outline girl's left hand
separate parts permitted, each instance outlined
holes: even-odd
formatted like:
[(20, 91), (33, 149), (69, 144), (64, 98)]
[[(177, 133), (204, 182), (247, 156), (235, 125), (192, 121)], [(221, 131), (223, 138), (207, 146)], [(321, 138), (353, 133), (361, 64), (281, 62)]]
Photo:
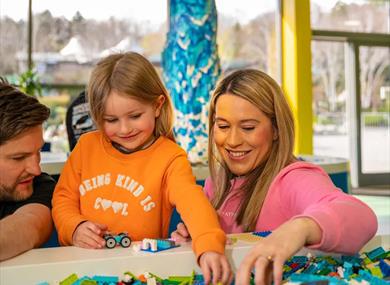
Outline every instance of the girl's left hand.
[(212, 278), (212, 284), (222, 283), (223, 284), (230, 284), (233, 278), (231, 268), (226, 256), (212, 251), (208, 251), (203, 253), (199, 258), (199, 262), (204, 278), (204, 284), (209, 284)]
[(257, 243), (254, 247), (244, 259), (240, 265), (236, 275), (236, 284), (241, 285), (250, 284), (250, 278), (252, 269), (254, 269), (255, 275), (255, 285), (271, 284), (273, 279), (275, 285), (282, 285), (283, 268), (285, 261), (293, 255), (304, 246), (308, 244), (315, 244), (320, 242), (322, 234), (321, 230), (315, 221), (309, 218), (296, 218), (283, 224), (271, 234)]
[(171, 240), (172, 238), (175, 242), (182, 243), (187, 242), (191, 240), (191, 237), (189, 233), (187, 228), (184, 223), (180, 222), (179, 224), (178, 222), (177, 229), (173, 232), (171, 234)]

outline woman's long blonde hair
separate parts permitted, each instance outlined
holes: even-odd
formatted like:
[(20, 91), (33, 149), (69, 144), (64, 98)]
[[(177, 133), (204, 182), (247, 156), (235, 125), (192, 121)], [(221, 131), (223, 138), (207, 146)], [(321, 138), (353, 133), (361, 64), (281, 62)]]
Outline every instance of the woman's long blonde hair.
[(158, 118), (156, 118), (156, 123), (154, 136), (164, 136), (174, 141), (173, 128), (173, 109), (170, 97), (158, 74), (153, 66), (146, 58), (139, 54), (134, 52), (126, 52), (128, 53), (113, 54), (101, 60), (93, 70), (89, 81), (87, 94), (92, 118), (100, 129), (102, 128), (105, 101), (110, 93), (114, 90), (132, 97), (143, 102), (150, 104), (155, 104), (160, 95), (164, 95), (165, 99)]
[(246, 179), (241, 188), (242, 194), (242, 201), (239, 207), (236, 219), (237, 224), (242, 225), (245, 231), (254, 231), (265, 198), (268, 190), (272, 182), (276, 176), (282, 169), (295, 160), (293, 153), (294, 139), (294, 125), (292, 113), (280, 87), (270, 76), (258, 70), (250, 69), (236, 71), (229, 75), (219, 82), (214, 92), (210, 103), (209, 122), (209, 146), (208, 150), (210, 171), (215, 190), (212, 202), (213, 206), (218, 210), (221, 206), (229, 193), (231, 186), (230, 180), (235, 176), (229, 169), (218, 152), (214, 140), (215, 112), (218, 99), (221, 95), (228, 93), (242, 98), (253, 104), (271, 120), (274, 129), (277, 133), (277, 138), (273, 143), (268, 158), (249, 173), (245, 175)]

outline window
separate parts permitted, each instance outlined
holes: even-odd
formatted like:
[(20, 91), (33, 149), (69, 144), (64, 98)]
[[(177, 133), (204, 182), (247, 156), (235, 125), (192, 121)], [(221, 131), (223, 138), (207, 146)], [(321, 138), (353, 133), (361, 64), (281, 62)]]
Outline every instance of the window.
[(361, 114), (361, 135), (362, 157), (362, 173), (390, 173), (390, 47), (371, 47), (363, 46), (359, 48), (360, 66), (360, 86), (361, 94), (360, 98), (362, 111)]
[(390, 19), (390, 2), (387, 0), (372, 1), (366, 0), (346, 0), (342, 1), (330, 0), (325, 1), (321, 0), (311, 0), (311, 23), (313, 29), (340, 31), (360, 32), (373, 33), (390, 33), (390, 27), (389, 23)]
[(312, 41), (312, 66), (313, 98), (313, 115), (314, 121), (313, 128), (314, 132), (313, 143), (314, 149), (313, 153), (316, 155), (334, 157), (349, 158), (349, 154), (347, 130), (346, 102), (347, 96), (345, 82), (344, 45), (345, 44), (338, 42)]
[(314, 154), (347, 158), (350, 163), (351, 183), (353, 187), (380, 185), (389, 185), (390, 170), (389, 149), (390, 142), (389, 121), (389, 73), (390, 55), (389, 44), (390, 40), (389, 29), (389, 1), (337, 1), (322, 1), (312, 0), (311, 5), (313, 35), (312, 46), (312, 60), (314, 131)]
[(271, 75), (273, 78), (278, 79), (279, 65), (279, 59), (277, 43), (279, 35), (276, 29), (276, 15), (277, 1), (255, 1), (251, 0), (233, 1), (216, 0), (218, 15), (218, 31), (217, 40), (223, 73), (236, 69), (243, 68), (257, 68)]

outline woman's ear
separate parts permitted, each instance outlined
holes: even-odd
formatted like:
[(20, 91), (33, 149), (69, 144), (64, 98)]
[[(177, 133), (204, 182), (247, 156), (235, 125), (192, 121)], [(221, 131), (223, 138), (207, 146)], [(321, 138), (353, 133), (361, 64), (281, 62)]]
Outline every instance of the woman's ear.
[(162, 107), (165, 101), (165, 97), (164, 95), (160, 95), (156, 101), (156, 103), (155, 108), (156, 106), (155, 112), (155, 116), (156, 118), (160, 116), (161, 110)]

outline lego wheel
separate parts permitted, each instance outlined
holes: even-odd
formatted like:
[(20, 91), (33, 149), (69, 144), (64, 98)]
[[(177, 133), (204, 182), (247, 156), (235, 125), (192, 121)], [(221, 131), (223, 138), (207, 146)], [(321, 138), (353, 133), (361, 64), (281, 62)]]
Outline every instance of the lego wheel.
[(121, 246), (125, 248), (129, 247), (131, 243), (131, 239), (127, 236), (124, 236), (120, 241)]
[(110, 249), (114, 248), (116, 246), (116, 242), (114, 237), (110, 237), (106, 238), (106, 247)]

